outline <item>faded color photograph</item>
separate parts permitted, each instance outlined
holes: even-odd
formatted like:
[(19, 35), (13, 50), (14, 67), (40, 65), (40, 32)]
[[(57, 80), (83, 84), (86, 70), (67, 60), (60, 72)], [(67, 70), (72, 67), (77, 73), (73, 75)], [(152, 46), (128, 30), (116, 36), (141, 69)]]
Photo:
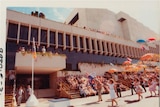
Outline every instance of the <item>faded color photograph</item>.
[[(153, 8), (154, 0), (153, 2), (147, 2), (141, 7), (141, 3), (130, 7), (130, 3), (126, 2), (129, 4), (126, 8), (119, 4), (119, 8), (115, 8), (114, 6), (104, 8), (72, 7), (40, 7), (30, 7), (8, 6), (6, 9), (6, 47), (5, 90), (5, 107), (68, 107), (138, 107), (159, 107), (160, 85), (159, 86), (160, 62), (160, 35), (157, 27), (155, 24), (158, 17), (153, 15), (159, 11)], [(152, 5), (147, 9), (147, 3)], [(137, 6), (137, 10), (132, 8)]]

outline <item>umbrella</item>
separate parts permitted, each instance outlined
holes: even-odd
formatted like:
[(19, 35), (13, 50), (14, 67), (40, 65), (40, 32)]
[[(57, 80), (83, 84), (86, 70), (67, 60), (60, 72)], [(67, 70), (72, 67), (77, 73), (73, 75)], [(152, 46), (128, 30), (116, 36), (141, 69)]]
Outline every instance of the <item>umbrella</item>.
[(128, 65), (130, 66), (125, 66), (124, 70), (125, 68), (125, 71), (133, 72), (131, 71), (138, 71), (138, 67), (137, 67), (134, 65)]
[(152, 59), (154, 54), (152, 53), (146, 53), (148, 54), (143, 54), (145, 55), (141, 56), (140, 60), (143, 61), (148, 61)]
[(157, 40), (153, 37), (149, 38), (148, 37), (148, 41), (152, 41)]
[(108, 72), (111, 73), (117, 72), (118, 70), (114, 68), (111, 68), (111, 70), (110, 68)]
[(142, 39), (137, 40), (138, 43), (145, 43), (146, 41)]
[(141, 56), (140, 60), (143, 61), (157, 61), (158, 63), (160, 56), (160, 55), (152, 53), (146, 53), (148, 54), (143, 54), (145, 55)]
[(131, 61), (125, 61), (124, 60), (123, 65), (131, 65)]
[(130, 71), (137, 72), (141, 70), (145, 70), (143, 69), (146, 68), (146, 65), (140, 64), (142, 65), (136, 64), (131, 64), (133, 65), (125, 66), (124, 70), (125, 69), (127, 71), (129, 71), (132, 72)]

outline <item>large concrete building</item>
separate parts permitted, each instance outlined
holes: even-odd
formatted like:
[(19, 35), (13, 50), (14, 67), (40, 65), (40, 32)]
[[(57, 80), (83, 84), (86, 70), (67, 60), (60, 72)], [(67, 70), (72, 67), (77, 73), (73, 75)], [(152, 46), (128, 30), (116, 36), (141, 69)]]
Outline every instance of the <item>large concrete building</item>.
[(99, 9), (81, 8), (77, 8), (79, 9), (74, 9), (69, 17), (67, 18), (65, 23), (76, 26), (84, 28), (84, 27), (87, 28), (107, 33), (108, 35), (112, 35), (123, 38), (124, 39), (135, 41), (142, 39), (146, 40), (152, 36), (158, 39), (159, 38), (158, 34), (157, 34), (144, 25), (133, 18), (131, 17), (127, 14), (123, 12), (118, 12), (120, 13), (116, 14), (113, 12), (106, 9)]
[[(7, 10), (6, 27), (6, 72), (9, 70), (14, 70), (16, 73), (17, 85), (25, 85), (31, 83), (31, 70), (32, 66), (31, 62), (32, 56), (30, 53), (30, 49), (32, 48), (32, 40), (34, 36), (37, 48), (37, 61), (35, 61), (35, 93), (37, 97), (48, 97), (56, 95), (56, 87), (57, 78), (65, 72), (72, 71), (76, 72), (81, 71), (82, 73), (84, 69), (82, 70), (83, 63), (94, 64), (102, 64), (106, 65), (110, 63), (119, 65), (123, 63), (127, 57), (133, 58), (133, 62), (137, 62), (141, 55), (149, 52), (158, 53), (159, 45), (156, 43), (148, 43), (148, 45), (144, 45), (145, 50), (142, 49), (140, 44), (136, 42), (139, 39), (146, 39), (150, 37), (155, 37), (157, 40), (159, 36), (155, 33), (123, 12), (116, 14), (108, 10), (104, 9), (75, 9), (71, 14), (66, 20), (65, 23), (61, 23), (46, 19), (43, 17), (39, 17), (32, 14), (26, 14), (10, 10)], [(106, 67), (102, 67), (105, 69), (98, 69), (97, 74), (101, 75), (109, 69)], [(25, 47), (25, 53), (16, 51), (21, 47)], [(47, 52), (43, 55), (40, 51), (45, 46)], [(89, 66), (84, 70), (89, 71)], [(96, 68), (92, 70), (96, 70)]]

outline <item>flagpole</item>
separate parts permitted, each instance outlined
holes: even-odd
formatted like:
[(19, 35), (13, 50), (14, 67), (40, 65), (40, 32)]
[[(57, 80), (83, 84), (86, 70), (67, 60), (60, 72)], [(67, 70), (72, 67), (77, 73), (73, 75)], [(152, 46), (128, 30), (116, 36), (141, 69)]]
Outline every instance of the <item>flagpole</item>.
[(33, 50), (32, 54), (31, 58), (32, 56), (32, 63), (31, 61), (32, 65), (31, 64), (32, 67), (32, 92), (26, 103), (26, 107), (34, 107), (38, 106), (39, 102), (34, 94), (34, 63), (36, 56), (36, 52), (35, 41), (33, 37), (33, 47), (32, 52)]
[(32, 95), (34, 92), (34, 59), (32, 55)]

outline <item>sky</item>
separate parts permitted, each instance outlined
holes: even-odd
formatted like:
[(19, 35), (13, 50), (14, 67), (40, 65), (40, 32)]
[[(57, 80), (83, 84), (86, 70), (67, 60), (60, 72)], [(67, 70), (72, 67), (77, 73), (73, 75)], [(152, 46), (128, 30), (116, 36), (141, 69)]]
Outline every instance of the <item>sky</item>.
[[(160, 12), (160, 4), (159, 0), (107, 0), (104, 2), (103, 0), (99, 0), (99, 3), (98, 0), (91, 0), (95, 2), (87, 2), (84, 4), (82, 3), (77, 6), (71, 3), (70, 5), (66, 7), (65, 4), (59, 7), (57, 6), (55, 7), (50, 5), (45, 7), (43, 4), (38, 7), (17, 6), (8, 6), (8, 8), (14, 10), (25, 13), (29, 14), (32, 12), (30, 11), (35, 11), (37, 10), (44, 13), (47, 19), (48, 19), (60, 22), (64, 22), (66, 18), (74, 8), (105, 8), (116, 13), (122, 11), (126, 13), (135, 19), (139, 22), (148, 27), (155, 32), (155, 33), (160, 34)], [(85, 4), (88, 3), (88, 5)], [(82, 1), (84, 0), (80, 0)], [(88, 1), (90, 0), (86, 0)]]

